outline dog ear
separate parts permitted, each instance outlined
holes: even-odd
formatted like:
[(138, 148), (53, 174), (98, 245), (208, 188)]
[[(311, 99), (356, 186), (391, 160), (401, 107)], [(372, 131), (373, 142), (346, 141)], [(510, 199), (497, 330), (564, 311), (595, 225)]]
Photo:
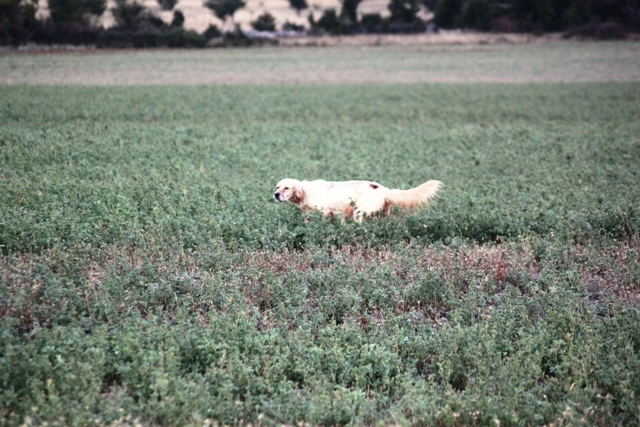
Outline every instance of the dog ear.
[(303, 202), (306, 196), (306, 194), (301, 186), (297, 185), (295, 185), (292, 189), (292, 195), (290, 199), (291, 202), (295, 204), (299, 204)]

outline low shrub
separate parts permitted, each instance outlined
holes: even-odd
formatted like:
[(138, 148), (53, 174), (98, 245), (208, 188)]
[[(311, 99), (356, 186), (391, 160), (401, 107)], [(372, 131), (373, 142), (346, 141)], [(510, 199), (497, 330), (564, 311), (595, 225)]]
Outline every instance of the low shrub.
[(254, 30), (260, 31), (275, 32), (276, 30), (276, 25), (275, 17), (271, 14), (269, 12), (265, 12), (259, 16), (255, 20), (250, 23)]
[(298, 24), (292, 23), (287, 20), (283, 25), (282, 28), (283, 31), (288, 31), (301, 32), (305, 30), (305, 29), (304, 25), (300, 25)]
[(220, 37), (221, 33), (218, 27), (210, 23), (206, 30), (202, 33), (202, 35), (206, 41), (208, 41), (214, 38)]
[(330, 34), (335, 35), (341, 34), (342, 30), (342, 26), (337, 13), (335, 9), (329, 8), (324, 11), (324, 12), (318, 20), (314, 25), (314, 28), (322, 30)]
[(582, 26), (569, 29), (564, 35), (565, 38), (584, 38), (606, 40), (626, 39), (628, 35), (628, 32), (624, 25), (614, 22), (602, 22), (600, 23), (593, 23)]
[(139, 30), (130, 30), (117, 28), (105, 30), (97, 40), (97, 46), (101, 48), (127, 48), (132, 47), (139, 48), (162, 47), (203, 47), (205, 44), (205, 38), (193, 31), (188, 31), (178, 27), (156, 28), (158, 27)]
[(370, 33), (383, 33), (388, 32), (389, 28), (388, 20), (386, 20), (378, 13), (370, 13), (368, 14), (363, 14), (360, 22), (365, 32)]
[(185, 19), (184, 15), (181, 11), (177, 10), (175, 10), (173, 16), (172, 23), (171, 21), (171, 26), (176, 27), (183, 27)]

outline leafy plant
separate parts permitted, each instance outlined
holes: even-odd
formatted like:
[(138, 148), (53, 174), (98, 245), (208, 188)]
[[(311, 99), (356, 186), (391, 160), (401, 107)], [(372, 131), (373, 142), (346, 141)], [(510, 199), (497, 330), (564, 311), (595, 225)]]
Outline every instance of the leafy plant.
[[(638, 82), (606, 83), (436, 85), (432, 84), (301, 86), (294, 90), (280, 86), (0, 87), (0, 399), (2, 424), (125, 425), (249, 424), (373, 424), (450, 425), (633, 424), (638, 417), (640, 328), (638, 304), (640, 253), (638, 202)], [(273, 203), (270, 185), (282, 176), (317, 177), (331, 179), (373, 178), (393, 188), (407, 188), (434, 177), (447, 185), (430, 210), (401, 211), (361, 224), (311, 216), (309, 222), (292, 206)]]

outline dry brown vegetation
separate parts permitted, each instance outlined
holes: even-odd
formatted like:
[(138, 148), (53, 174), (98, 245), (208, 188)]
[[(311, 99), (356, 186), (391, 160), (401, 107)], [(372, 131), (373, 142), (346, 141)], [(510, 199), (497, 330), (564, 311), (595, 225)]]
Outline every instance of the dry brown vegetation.
[[(414, 286), (427, 271), (436, 275), (442, 283), (455, 284), (462, 299), (471, 286), (488, 295), (498, 296), (509, 286), (519, 288), (526, 293), (527, 283), (537, 283), (544, 274), (569, 273), (577, 290), (593, 300), (617, 301), (620, 306), (640, 307), (640, 289), (636, 284), (640, 262), (640, 240), (631, 239), (604, 246), (587, 242), (572, 246), (546, 245), (543, 253), (537, 253), (531, 244), (508, 243), (487, 245), (465, 244), (455, 248), (438, 246), (410, 247), (400, 252), (389, 248), (375, 249), (352, 247), (322, 251), (292, 251), (272, 252), (256, 251), (220, 256), (225, 262), (215, 271), (201, 267), (197, 256), (181, 253), (175, 258), (158, 254), (152, 259), (136, 250), (111, 247), (102, 248), (87, 266), (79, 267), (75, 256), (50, 250), (42, 255), (2, 256), (0, 263), (6, 298), (0, 306), (0, 318), (7, 316), (20, 319), (21, 330), (26, 331), (49, 324), (57, 311), (67, 309), (68, 299), (42, 294), (43, 284), (54, 276), (73, 275), (77, 269), (77, 282), (69, 291), (86, 304), (86, 309), (107, 295), (103, 295), (102, 282), (106, 277), (126, 275), (128, 271), (140, 276), (141, 286), (151, 291), (175, 281), (189, 280), (198, 288), (210, 286), (222, 277), (229, 282), (226, 286), (239, 290), (244, 296), (247, 311), (263, 310), (273, 303), (273, 281), (299, 280), (301, 276), (343, 273), (350, 277), (369, 276), (386, 272), (390, 280), (385, 286), (399, 290), (393, 301), (394, 313), (415, 312), (435, 323), (447, 311), (427, 310), (404, 298), (405, 289)], [(214, 308), (214, 303), (191, 307), (203, 324), (208, 322), (206, 314)], [(153, 265), (154, 275), (161, 277), (160, 282), (147, 283), (148, 267)], [(123, 313), (135, 309), (146, 312), (143, 306), (131, 307), (122, 302)], [(309, 308), (314, 306), (314, 294), (310, 291), (306, 304)], [(72, 314), (79, 317), (85, 307), (78, 307)], [(489, 298), (487, 309), (494, 303)], [(548, 291), (555, 291), (552, 284)]]
[(441, 31), (437, 33), (405, 34), (369, 34), (342, 36), (334, 36), (284, 37), (279, 40), (279, 44), (285, 46), (431, 46), (464, 45), (481, 45), (503, 43), (512, 44), (556, 42), (562, 40), (562, 35), (553, 33), (540, 36), (535, 36), (531, 34), (503, 33), (484, 33), (460, 31)]
[[(481, 287), (494, 286), (494, 291), (498, 292), (518, 277), (530, 280), (539, 280), (541, 267), (530, 245), (505, 244), (494, 245), (464, 245), (457, 248), (431, 246), (420, 248), (410, 248), (410, 256), (388, 249), (374, 251), (361, 248), (350, 248), (328, 251), (330, 263), (318, 263), (309, 252), (295, 252), (275, 253), (255, 252), (247, 253), (241, 264), (246, 268), (259, 272), (262, 279), (265, 274), (282, 275), (292, 271), (308, 273), (315, 270), (322, 271), (342, 268), (354, 273), (367, 273), (373, 268), (390, 269), (393, 273), (395, 286), (402, 287), (408, 283), (414, 283), (417, 276), (427, 270), (436, 272), (443, 282), (454, 282), (460, 278)], [(545, 263), (545, 268), (575, 271), (585, 291), (596, 297), (603, 293), (619, 299), (624, 304), (640, 304), (640, 290), (633, 285), (630, 275), (637, 273), (629, 270), (629, 265), (640, 264), (640, 241), (630, 240), (605, 247), (588, 244), (578, 244), (555, 255), (552, 260)]]

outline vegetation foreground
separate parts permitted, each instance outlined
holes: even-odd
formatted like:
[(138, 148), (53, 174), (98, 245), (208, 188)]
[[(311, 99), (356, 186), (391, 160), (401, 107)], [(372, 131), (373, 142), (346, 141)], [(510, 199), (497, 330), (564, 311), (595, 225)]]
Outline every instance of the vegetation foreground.
[[(392, 85), (90, 88), (0, 87), (0, 407), (3, 425), (84, 425), (341, 424), (490, 425), (629, 425), (640, 421), (640, 162), (640, 83), (584, 83), (525, 85)], [(284, 176), (306, 179), (374, 179), (390, 187), (408, 188), (431, 178), (447, 184), (431, 210), (400, 212), (359, 225), (313, 216), (308, 223), (294, 207), (272, 203), (272, 185)]]

